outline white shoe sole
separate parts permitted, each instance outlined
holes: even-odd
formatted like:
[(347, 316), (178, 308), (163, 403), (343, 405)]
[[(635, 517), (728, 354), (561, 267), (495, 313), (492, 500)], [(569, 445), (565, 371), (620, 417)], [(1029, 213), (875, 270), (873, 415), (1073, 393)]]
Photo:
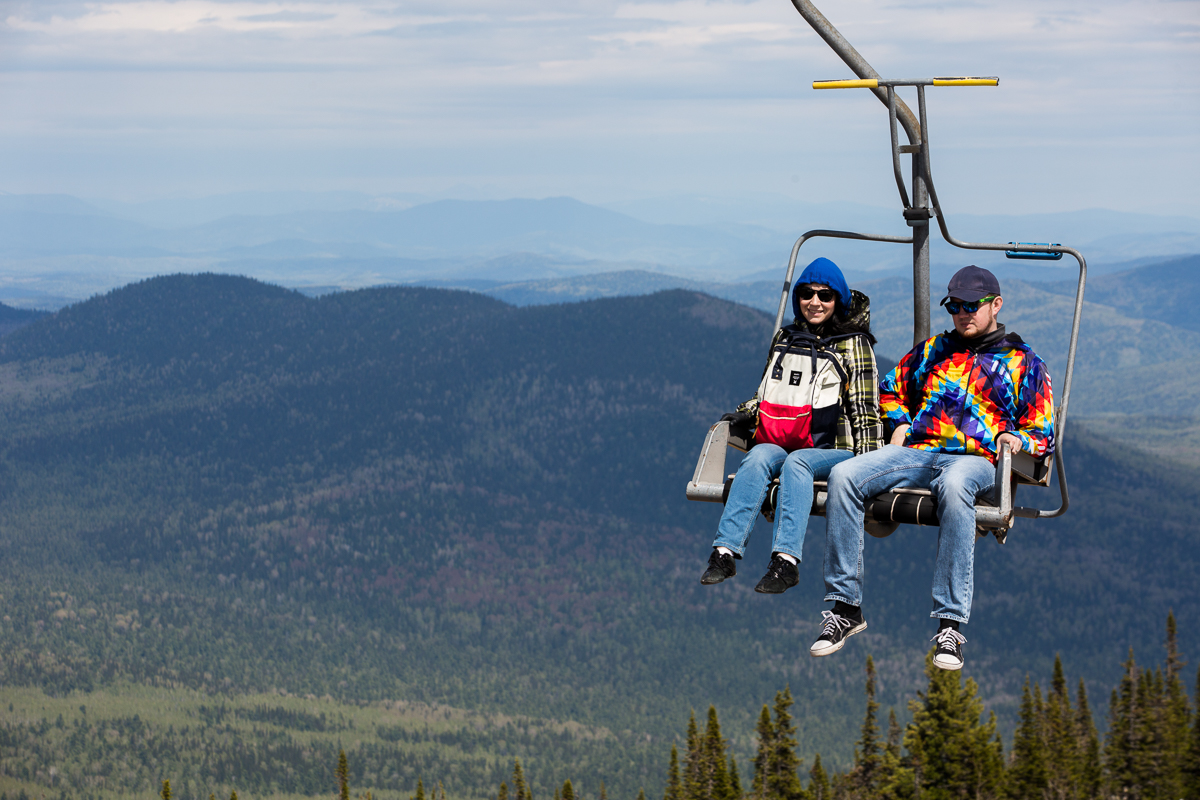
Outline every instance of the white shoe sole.
[(843, 648), (849, 637), (862, 631), (868, 627), (865, 621), (847, 631), (839, 643), (829, 645), (819, 650), (816, 649), (818, 644), (826, 644), (823, 642), (819, 641), (810, 648), (810, 655), (814, 657), (820, 657), (832, 654)]
[(954, 671), (961, 670), (964, 665), (964, 660), (951, 661), (948, 659), (943, 659), (939, 660), (939, 656), (935, 656), (933, 661), (934, 665), (941, 669), (945, 670)]

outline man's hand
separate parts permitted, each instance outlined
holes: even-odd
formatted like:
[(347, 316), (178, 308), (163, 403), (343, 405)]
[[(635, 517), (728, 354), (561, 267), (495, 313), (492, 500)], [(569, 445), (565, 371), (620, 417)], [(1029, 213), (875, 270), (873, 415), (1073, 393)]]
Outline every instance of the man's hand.
[(894, 429), (889, 442), (890, 444), (898, 446), (903, 446), (905, 437), (911, 426), (910, 424), (902, 424)]
[(1023, 444), (1018, 437), (1011, 433), (1006, 432), (1001, 434), (997, 438), (997, 450), (999, 453), (999, 448), (1006, 443), (1009, 446), (1010, 452), (1015, 453), (1023, 451)]

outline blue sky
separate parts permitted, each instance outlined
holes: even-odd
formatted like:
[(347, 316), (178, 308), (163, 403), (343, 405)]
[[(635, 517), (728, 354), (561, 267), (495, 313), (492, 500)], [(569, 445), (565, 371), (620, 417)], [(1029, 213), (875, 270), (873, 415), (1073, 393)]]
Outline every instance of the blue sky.
[[(778, 192), (799, 198), (895, 206), (883, 107), (865, 92), (813, 92), (811, 80), (850, 75), (785, 0), (645, 2), (540, 0), (417, 2), (218, 2), (214, 0), (75, 2), (2, 0), (0, 15), (0, 191), (55, 192), (135, 200), (249, 190), (352, 190), (498, 197), (570, 195), (594, 203), (693, 193), (725, 197)], [(1000, 88), (929, 90), (935, 173), (945, 205), (970, 213), (1021, 213), (1098, 207), (1200, 216), (1200, 3), (1195, 0), (1039, 0), (891, 3), (884, 0), (818, 0), (818, 5), (885, 77), (979, 74), (1001, 76)]]

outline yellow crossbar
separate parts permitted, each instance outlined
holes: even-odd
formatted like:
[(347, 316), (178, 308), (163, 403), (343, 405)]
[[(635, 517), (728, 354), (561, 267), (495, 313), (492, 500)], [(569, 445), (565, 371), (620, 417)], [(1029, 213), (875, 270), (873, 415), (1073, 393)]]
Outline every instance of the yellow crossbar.
[(814, 81), (812, 85), (814, 89), (837, 89), (860, 88), (878, 88), (878, 79), (846, 79), (844, 80), (836, 80)]
[(935, 77), (933, 80), (933, 86), (997, 86), (999, 83), (999, 77)]

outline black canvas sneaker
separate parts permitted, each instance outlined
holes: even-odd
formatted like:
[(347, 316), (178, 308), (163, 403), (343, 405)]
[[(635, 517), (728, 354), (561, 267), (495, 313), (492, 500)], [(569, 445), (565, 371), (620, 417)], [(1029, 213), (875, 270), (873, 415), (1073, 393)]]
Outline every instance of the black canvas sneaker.
[(759, 593), (777, 594), (782, 593), (798, 584), (798, 566), (777, 553), (772, 556), (767, 572), (755, 587), (755, 591)]
[(964, 664), (964, 660), (960, 646), (968, 641), (960, 632), (952, 627), (947, 626), (940, 629), (933, 639), (938, 645), (933, 659), (935, 666), (947, 670), (960, 670)]
[(867, 625), (861, 614), (861, 609), (857, 618), (839, 615), (833, 611), (823, 611), (822, 615), (824, 622), (822, 632), (815, 643), (810, 648), (810, 655), (817, 657), (829, 655), (841, 649), (849, 637), (866, 629)]
[(703, 574), (700, 580), (702, 584), (709, 585), (716, 584), (736, 575), (736, 563), (732, 554), (722, 554), (714, 547), (709, 558), (707, 570)]

